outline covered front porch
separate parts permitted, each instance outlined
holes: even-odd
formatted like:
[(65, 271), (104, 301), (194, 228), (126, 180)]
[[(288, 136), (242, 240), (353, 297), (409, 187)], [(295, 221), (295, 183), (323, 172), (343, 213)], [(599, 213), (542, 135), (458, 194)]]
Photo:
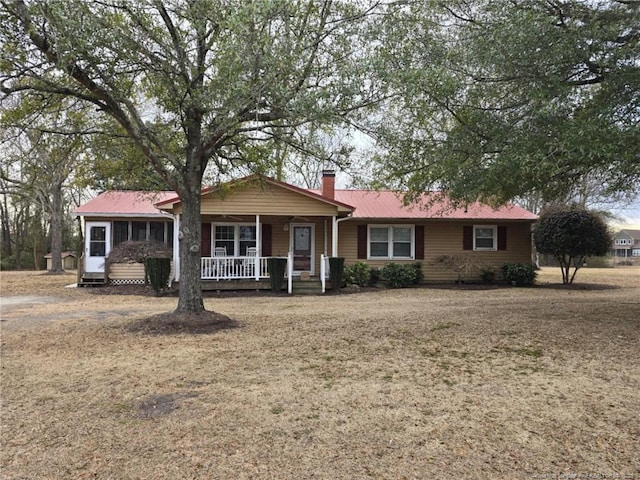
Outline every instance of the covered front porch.
[(203, 290), (267, 290), (271, 288), (271, 281), (269, 267), (269, 259), (278, 258), (286, 261), (284, 289), (291, 294), (295, 290), (313, 290), (315, 285), (319, 293), (325, 293), (329, 276), (329, 257), (320, 253), (319, 266), (319, 274), (312, 276), (307, 272), (294, 271), (294, 258), (291, 251), (286, 257), (235, 256), (201, 257), (201, 277)]
[[(201, 208), (201, 218), (200, 273), (204, 288), (221, 290), (232, 284), (234, 289), (251, 288), (252, 281), (257, 289), (269, 282), (270, 275), (268, 264), (270, 258), (286, 259), (287, 290), (291, 293), (294, 280), (320, 283), (324, 292), (328, 272), (328, 257), (338, 255), (338, 226), (340, 221), (349, 217), (354, 208), (321, 195), (267, 178), (262, 184), (251, 181), (232, 185), (222, 194), (214, 189), (203, 193)], [(174, 216), (175, 239), (181, 239), (181, 206), (178, 199), (158, 206), (171, 212)], [(177, 266), (175, 282), (179, 282), (179, 250), (177, 242), (174, 246), (174, 262)]]
[(218, 290), (233, 289), (270, 289), (269, 259), (278, 258), (286, 260), (286, 290), (292, 294), (294, 281), (302, 281), (316, 284), (323, 294), (328, 276), (328, 257), (333, 248), (332, 241), (333, 217), (307, 217), (263, 215), (256, 214), (255, 216), (203, 215), (202, 220), (201, 265), (200, 272), (204, 289)]

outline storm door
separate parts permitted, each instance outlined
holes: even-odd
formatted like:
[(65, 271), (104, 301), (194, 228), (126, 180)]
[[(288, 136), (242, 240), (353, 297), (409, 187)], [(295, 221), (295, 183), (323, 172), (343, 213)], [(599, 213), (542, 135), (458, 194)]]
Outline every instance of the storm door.
[(111, 240), (110, 235), (110, 222), (86, 222), (85, 253), (85, 272), (104, 272), (105, 260), (110, 251)]
[(314, 226), (310, 224), (291, 225), (292, 238), (293, 266), (294, 273), (307, 272), (314, 274)]

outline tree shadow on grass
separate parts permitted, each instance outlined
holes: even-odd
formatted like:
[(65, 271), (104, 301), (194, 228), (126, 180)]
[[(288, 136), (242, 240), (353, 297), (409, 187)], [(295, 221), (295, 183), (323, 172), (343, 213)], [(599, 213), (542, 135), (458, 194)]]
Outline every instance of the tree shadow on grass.
[(159, 314), (136, 320), (128, 324), (125, 328), (128, 332), (150, 335), (198, 334), (211, 334), (223, 330), (239, 328), (240, 324), (236, 321), (224, 315), (210, 311), (205, 311), (200, 313), (182, 313), (170, 312)]
[(551, 289), (575, 291), (592, 291), (611, 290), (615, 290), (621, 288), (621, 287), (617, 285), (603, 284), (579, 283), (568, 284), (556, 283), (545, 283), (541, 284), (536, 284), (534, 288)]

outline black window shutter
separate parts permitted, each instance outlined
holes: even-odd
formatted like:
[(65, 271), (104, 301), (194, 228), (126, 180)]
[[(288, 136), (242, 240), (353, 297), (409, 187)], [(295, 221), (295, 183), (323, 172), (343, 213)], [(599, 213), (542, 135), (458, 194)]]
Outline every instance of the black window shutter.
[(473, 226), (463, 226), (463, 250), (473, 250)]
[(358, 225), (357, 230), (357, 259), (367, 259), (367, 225)]
[(424, 259), (424, 225), (415, 225), (415, 259), (420, 260)]
[(497, 249), (500, 250), (507, 250), (507, 227), (505, 226), (498, 226), (497, 229)]
[(261, 256), (267, 257), (272, 255), (272, 224), (262, 224), (261, 249)]
[(211, 224), (212, 223), (202, 223), (201, 238), (201, 257), (211, 257)]

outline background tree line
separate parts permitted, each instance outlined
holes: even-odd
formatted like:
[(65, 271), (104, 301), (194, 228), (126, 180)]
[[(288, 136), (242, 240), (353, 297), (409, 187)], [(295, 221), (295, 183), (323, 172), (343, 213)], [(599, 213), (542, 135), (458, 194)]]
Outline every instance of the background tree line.
[[(51, 164), (78, 137), (79, 152), (72, 169), (54, 168), (56, 172), (67, 172), (65, 181), (101, 188), (138, 184), (144, 188), (167, 187), (179, 193), (184, 209), (180, 255), (182, 272), (178, 312), (203, 311), (199, 274), (200, 188), (204, 180), (220, 181), (244, 173), (279, 176), (298, 168), (301, 180), (314, 162), (333, 162), (344, 170), (360, 169), (359, 182), (407, 191), (408, 202), (426, 190), (441, 190), (460, 203), (479, 199), (496, 205), (513, 199), (545, 205), (573, 200), (591, 183), (603, 198), (636, 195), (640, 184), (639, 142), (640, 93), (639, 5), (630, 1), (527, 0), (520, 2), (467, 1), (257, 1), (249, 2), (156, 0), (107, 2), (0, 0), (0, 87), (4, 119), (23, 128), (27, 146), (34, 140)], [(16, 186), (11, 178), (13, 157), (2, 154), (4, 181)], [(47, 211), (53, 221), (57, 207), (53, 201)], [(362, 144), (372, 145), (372, 151), (359, 154)], [(55, 134), (65, 139), (57, 150)], [(52, 175), (49, 186), (61, 184)]]

